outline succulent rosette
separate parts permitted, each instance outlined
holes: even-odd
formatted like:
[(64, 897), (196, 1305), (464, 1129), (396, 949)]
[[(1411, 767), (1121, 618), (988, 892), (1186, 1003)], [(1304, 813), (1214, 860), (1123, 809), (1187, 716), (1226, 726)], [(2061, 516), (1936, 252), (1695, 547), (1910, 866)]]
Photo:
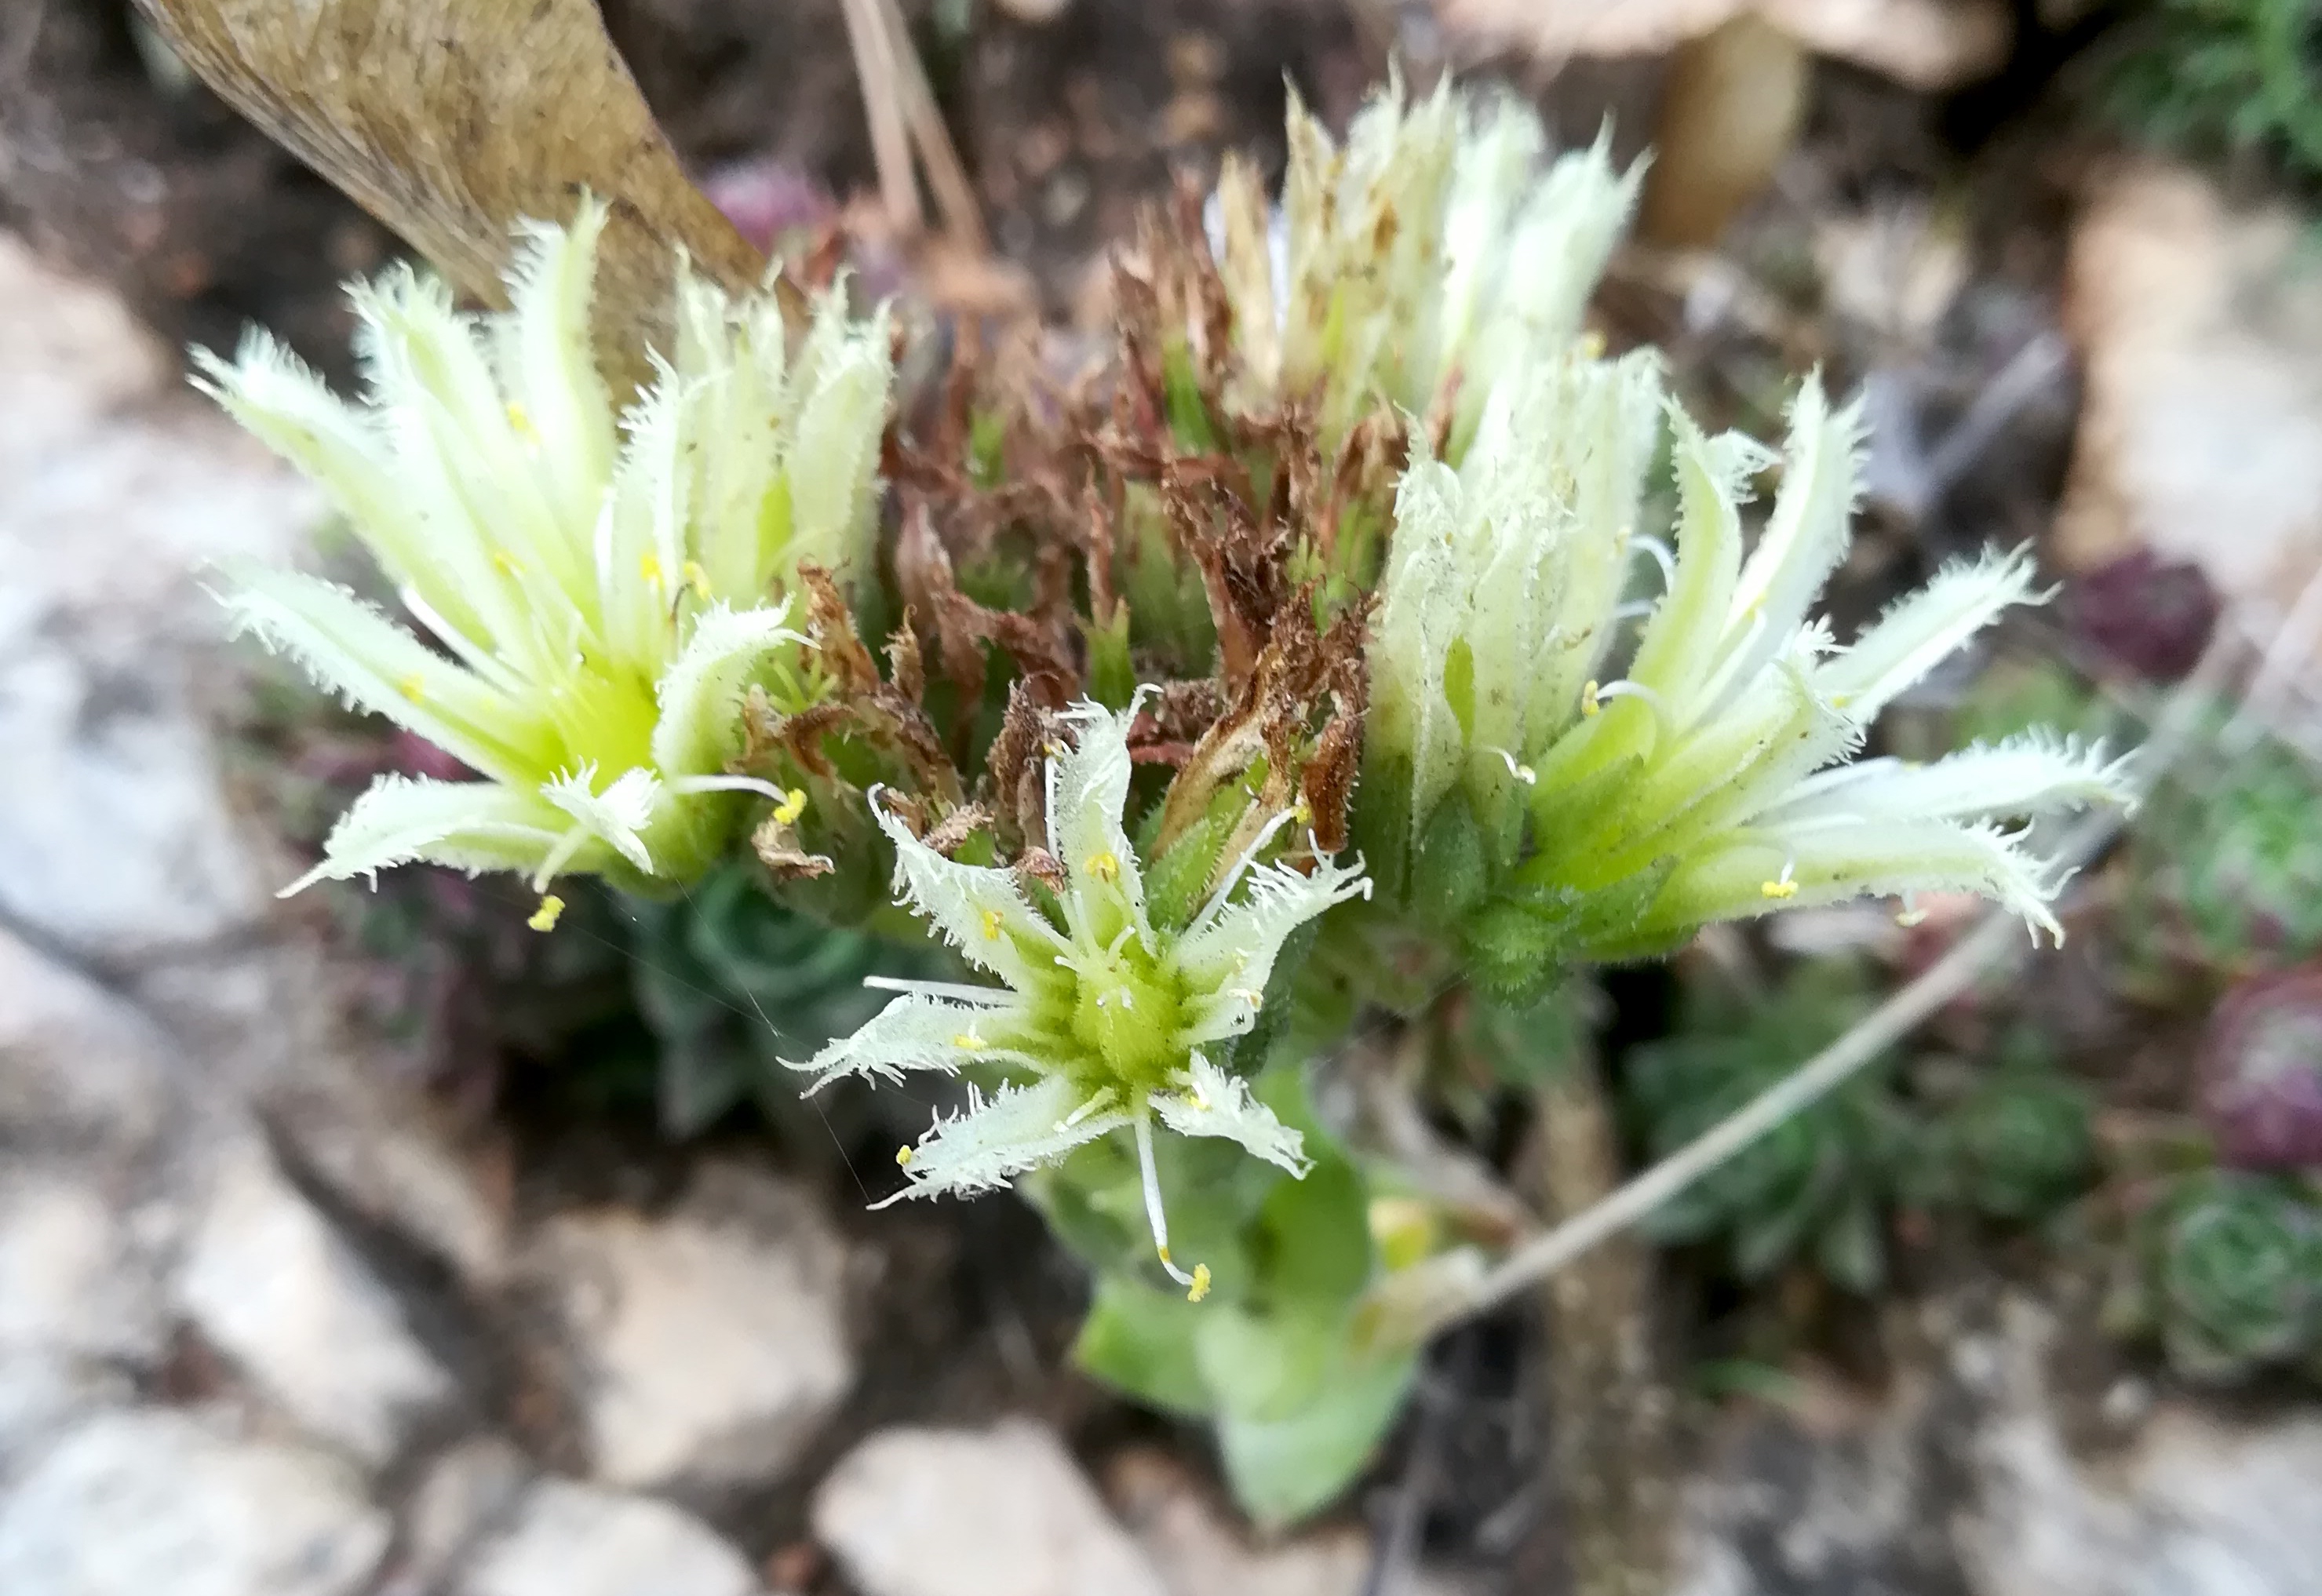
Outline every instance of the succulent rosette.
[(2310, 964), (2280, 975), (2250, 980), (2228, 994), (2211, 1015), (2201, 1048), (2199, 1104), (2226, 1163), (2253, 1169), (2322, 1169), (2322, 966)]

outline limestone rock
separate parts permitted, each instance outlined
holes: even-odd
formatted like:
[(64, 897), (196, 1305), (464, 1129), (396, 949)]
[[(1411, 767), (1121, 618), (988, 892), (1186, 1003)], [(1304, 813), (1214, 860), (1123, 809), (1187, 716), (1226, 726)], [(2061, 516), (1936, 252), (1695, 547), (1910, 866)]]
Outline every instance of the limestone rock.
[(2295, 1411), (2264, 1423), (2232, 1422), (2174, 1403), (2160, 1406), (2143, 1425), (2125, 1456), (2092, 1470), (2065, 1447), (2042, 1362), (2058, 1331), (2045, 1312), (2019, 1305), (1994, 1336), (1968, 1345), (1981, 1383), (1999, 1405), (1971, 1453), (1979, 1473), (1979, 1511), (1961, 1521), (1961, 1560), (1979, 1596), (2299, 1596), (2322, 1587), (2322, 1410)]
[(77, 955), (125, 968), (151, 953), (207, 944), (267, 912), (270, 883), (246, 847), (223, 793), (211, 738), (196, 713), (193, 655), (217, 649), (223, 627), (195, 572), (220, 554), (286, 550), (318, 514), (319, 498), (212, 408), (179, 389), (170, 363), (107, 292), (49, 272), (12, 236), (0, 239), (0, 555), (10, 576), (0, 603), (0, 738), (10, 750), (12, 779), (0, 803), (0, 907)]
[(44, 1348), (0, 1350), (0, 1488), (36, 1459), (50, 1442), (93, 1409), (127, 1406), (134, 1395), (133, 1384), (122, 1372), (87, 1359)]
[(2245, 606), (2263, 636), (2322, 564), (2322, 271), (2311, 251), (2310, 223), (2287, 209), (2234, 210), (2209, 178), (2188, 169), (2152, 162), (2114, 173), (2091, 197), (2073, 237), (2065, 287), (2065, 320), (2083, 361), (2085, 394), (2071, 471), (2054, 539), (2062, 562), (2084, 570), (2148, 546), (2164, 561), (2197, 562), (2226, 599)]
[(35, 1168), (14, 1171), (0, 1179), (0, 1355), (39, 1348), (94, 1359), (135, 1363), (157, 1360), (165, 1336), (157, 1272), (133, 1234), (130, 1222), (109, 1194), (87, 1181)]
[(305, 1449), (239, 1440), (195, 1414), (150, 1410), (98, 1414), (56, 1443), (0, 1501), (0, 1590), (20, 1596), (351, 1596), (363, 1588), (389, 1543), (388, 1520), (364, 1500), (344, 1465)]
[(509, 1520), (522, 1499), (532, 1470), (523, 1454), (503, 1436), (475, 1436), (453, 1446), (431, 1464), (404, 1508), (395, 1566), (378, 1596), (423, 1596), (437, 1591), (461, 1559)]
[(0, 931), (0, 1135), (54, 1155), (106, 1149), (135, 1154), (158, 1135), (173, 1093), (163, 1061), (164, 1038), (142, 1016), (93, 982), (51, 961), (14, 936)]
[(757, 1581), (737, 1551), (696, 1518), (663, 1502), (611, 1492), (565, 1481), (549, 1481), (527, 1491), (510, 1524), (452, 1584), (453, 1596), (751, 1596)]
[(847, 1254), (817, 1202), (801, 1190), (736, 1165), (706, 1169), (681, 1209), (658, 1220), (616, 1209), (562, 1216), (546, 1226), (528, 1266), (545, 1290), (562, 1327), (560, 1354), (589, 1441), (594, 1474), (618, 1486), (727, 1488), (777, 1478), (852, 1386), (855, 1366), (842, 1300)]
[(2230, 1420), (2172, 1401), (2135, 1421), (2136, 1403), (2119, 1403), (2122, 1446), (2085, 1457), (2067, 1445), (2065, 1411), (2045, 1374), (2062, 1333), (2052, 1308), (2012, 1298), (1983, 1322), (1930, 1327), (1923, 1344), (1900, 1359), (1891, 1390), (1879, 1401), (1807, 1380), (1786, 1413), (1737, 1413), (1711, 1464), (1689, 1482), (1679, 1596), (1770, 1596), (1804, 1590), (1959, 1591), (1970, 1596), (2299, 1596), (2322, 1587), (2322, 1410), (2293, 1411), (2264, 1421)]
[(1480, 43), (1526, 49), (1544, 62), (1557, 65), (1574, 57), (1604, 58), (1665, 53), (1744, 14), (1756, 14), (1815, 52), (1863, 66), (1922, 91), (1955, 87), (1985, 76), (2006, 62), (2012, 32), (2007, 7), (1998, 0), (1435, 0), (1446, 29)]
[[(1354, 1525), (1326, 1526), (1269, 1542), (1257, 1541), (1173, 1456), (1140, 1448), (1114, 1459), (1106, 1470), (1107, 1491), (1125, 1524), (1149, 1558), (1170, 1596), (1353, 1596), (1362, 1590), (1374, 1557), (1373, 1537)], [(1447, 1575), (1420, 1569), (1393, 1585), (1398, 1596), (1455, 1596), (1463, 1588)]]
[(185, 1312), (210, 1343), (306, 1429), (375, 1467), (390, 1460), (417, 1427), (453, 1399), (452, 1379), (413, 1335), (393, 1297), (353, 1250), (282, 1176), (261, 1145), (247, 1141), (222, 1150), (203, 1214), (175, 1287)]
[(0, 1175), (0, 1480), (28, 1465), (45, 1444), (92, 1409), (124, 1404), (132, 1395), (131, 1372), (158, 1364), (167, 1336), (154, 1227), (130, 1214), (96, 1168), (69, 1173), (59, 1160), (22, 1160)]
[(812, 1503), (813, 1529), (864, 1596), (1169, 1596), (1152, 1564), (1113, 1518), (1055, 1434), (1033, 1422), (1010, 1419), (986, 1430), (894, 1428), (870, 1436), (844, 1459), (820, 1486)]

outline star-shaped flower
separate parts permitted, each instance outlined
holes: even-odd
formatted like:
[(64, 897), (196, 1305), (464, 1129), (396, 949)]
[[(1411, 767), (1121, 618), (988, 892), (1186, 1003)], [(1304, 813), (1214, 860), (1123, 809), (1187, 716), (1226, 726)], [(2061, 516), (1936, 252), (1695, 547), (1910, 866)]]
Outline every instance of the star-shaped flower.
[(619, 417), (593, 360), (589, 310), (604, 205), (589, 201), (570, 228), (535, 225), (510, 283), (511, 311), (479, 319), (458, 314), (444, 286), (402, 269), (354, 294), (369, 399), (351, 406), (261, 333), (231, 363), (204, 358), (205, 388), (251, 431), (329, 490), (428, 637), (415, 634), (343, 588), (308, 576), (248, 564), (230, 568), (226, 604), (237, 627), (296, 657), (320, 683), (435, 743), (481, 774), (477, 782), (380, 779), (334, 827), (323, 862), (290, 889), (422, 858), (465, 869), (526, 871), (540, 889), (562, 871), (604, 871), (640, 884), (687, 880), (712, 863), (737, 830), (749, 794), (785, 800), (761, 782), (729, 773), (742, 694), (800, 641), (772, 593), (804, 558), (837, 570), (869, 566), (875, 467), (892, 376), (882, 321), (852, 322), (834, 292), (797, 352), (772, 294), (733, 299), (690, 276), (679, 287), (677, 350), (632, 410)]
[(1369, 888), (1359, 868), (1317, 859), (1309, 871), (1255, 862), (1279, 825), (1233, 862), (1206, 902), (1183, 926), (1156, 925), (1147, 907), (1140, 862), (1122, 825), (1132, 773), (1127, 735), (1137, 705), (1118, 715), (1086, 701), (1066, 712), (1076, 739), (1050, 747), (1046, 768), (1047, 844), (1062, 884), (1027, 890), (1016, 871), (956, 862), (930, 848), (873, 798), (873, 810), (897, 850), (897, 898), (935, 926), (967, 961), (1002, 986), (883, 980), (902, 995), (861, 1030), (795, 1067), (815, 1074), (814, 1089), (846, 1073), (900, 1079), (903, 1070), (985, 1072), (1003, 1080), (989, 1095), (973, 1084), (967, 1110), (938, 1122), (897, 1159), (910, 1182), (896, 1199), (991, 1190), (1119, 1129), (1132, 1132), (1139, 1154), (1148, 1220), (1163, 1266), (1198, 1297), (1208, 1285), (1205, 1266), (1187, 1273), (1172, 1260), (1153, 1156), (1154, 1121), (1178, 1135), (1222, 1137), (1298, 1176), (1309, 1167), (1301, 1138), (1204, 1052), (1251, 1030), (1287, 937), (1301, 926)]

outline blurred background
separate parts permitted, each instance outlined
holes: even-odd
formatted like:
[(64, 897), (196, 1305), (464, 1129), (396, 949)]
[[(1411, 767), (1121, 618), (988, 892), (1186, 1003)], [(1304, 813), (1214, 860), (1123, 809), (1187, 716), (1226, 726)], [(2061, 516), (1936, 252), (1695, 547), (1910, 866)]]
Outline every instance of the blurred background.
[[(2065, 900), (2071, 939), (1954, 999), (1874, 1069), (1604, 1254), (1653, 1284), (1626, 1297), (1608, 1413), (1530, 1304), (1445, 1338), (1401, 1427), (1336, 1509), (1291, 1534), (1259, 1537), (1229, 1506), (1202, 1436), (1105, 1393), (1068, 1361), (1088, 1287), (1028, 1210), (1004, 1198), (864, 1213), (915, 1109), (841, 1091), (803, 1104), (776, 1063), (861, 1022), (900, 956), (779, 910), (735, 873), (668, 906), (577, 894), (556, 936), (534, 936), (519, 886), (421, 869), (276, 902), (363, 784), (443, 756), (325, 700), (223, 631), (201, 572), (223, 554), (350, 562), (316, 497), (185, 387), (182, 352), (265, 324), (336, 381), (352, 374), (344, 283), (396, 260), (399, 241), (215, 98), (122, 0), (0, 0), (0, 1591), (10, 1596), (1513, 1596), (1556, 1590), (1973, 1596), (2299, 1596), (2322, 1586), (2322, 5), (2284, 0), (602, 0), (608, 31), (694, 178), (753, 242), (910, 304), (937, 331), (1037, 316), (1061, 351), (1111, 325), (1105, 262), (1150, 204), (1240, 149), (1278, 175), (1288, 90), (1338, 130), (1387, 73), (1495, 81), (1534, 101), (1562, 140), (1658, 150), (1638, 223), (1592, 313), (1614, 347), (1656, 343), (1701, 418), (1771, 437), (1805, 370), (1865, 395), (1873, 428), (1861, 534), (1832, 603), (1851, 626), (1961, 552), (2032, 541), (2060, 591), (1889, 717), (1887, 751), (1917, 758), (2042, 722), (2135, 743), (2165, 703), (2189, 728), (2152, 801)], [(1911, 926), (1869, 907), (1707, 935), (1670, 968), (1613, 971), (1570, 1007), (1628, 1168), (1669, 1150), (1831, 1040), (1950, 948), (1970, 909), (1933, 901)], [(1492, 1044), (1421, 1058), (1388, 1031), (1361, 1033), (1346, 1067), (1394, 1104), (1415, 1071), (1458, 1115), (1409, 1128), (1522, 1212), (1544, 1204), (1523, 1105), (1554, 1087)], [(882, 151), (882, 125), (918, 139), (929, 182)]]

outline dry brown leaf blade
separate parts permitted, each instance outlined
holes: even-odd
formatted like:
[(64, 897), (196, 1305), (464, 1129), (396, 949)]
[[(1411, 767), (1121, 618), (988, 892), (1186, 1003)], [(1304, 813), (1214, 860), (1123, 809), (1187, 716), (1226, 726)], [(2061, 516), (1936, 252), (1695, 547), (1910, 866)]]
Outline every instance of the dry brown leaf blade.
[(597, 290), (599, 345), (613, 372), (633, 380), (643, 372), (642, 349), (665, 346), (675, 261), (681, 246), (700, 271), (737, 291), (759, 281), (763, 259), (688, 179), (606, 32), (593, 0), (136, 0), (141, 9), (206, 84), (413, 244), (467, 295), (498, 306), (519, 220), (569, 221), (584, 189), (607, 198), (612, 211), (601, 246)]

